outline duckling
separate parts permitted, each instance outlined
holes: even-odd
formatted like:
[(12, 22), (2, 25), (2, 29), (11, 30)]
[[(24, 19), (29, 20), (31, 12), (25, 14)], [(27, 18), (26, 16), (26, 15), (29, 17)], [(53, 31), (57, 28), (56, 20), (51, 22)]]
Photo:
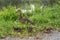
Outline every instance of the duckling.
[(47, 28), (43, 31), (46, 33), (51, 33), (53, 29), (50, 27), (48, 28)]
[(17, 27), (13, 27), (14, 31), (21, 32), (23, 30), (21, 28)]
[(28, 26), (27, 28), (28, 32), (32, 32), (32, 28), (33, 30), (32, 26)]

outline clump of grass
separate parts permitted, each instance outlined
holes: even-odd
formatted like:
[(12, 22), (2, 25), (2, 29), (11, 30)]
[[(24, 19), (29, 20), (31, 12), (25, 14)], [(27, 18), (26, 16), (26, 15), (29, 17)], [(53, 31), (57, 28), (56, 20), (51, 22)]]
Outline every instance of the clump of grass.
[[(28, 12), (27, 12), (23, 15), (28, 19), (34, 22), (36, 24), (34, 25), (33, 26), (32, 33), (37, 31), (38, 30), (44, 30), (44, 28), (50, 27), (55, 28), (53, 29), (59, 28), (60, 24), (60, 13), (59, 9), (60, 11), (60, 6), (58, 5), (57, 5), (53, 7), (49, 7), (41, 9), (40, 10), (37, 6), (35, 10), (30, 13)], [(6, 33), (8, 35), (12, 34), (13, 36), (14, 34), (13, 26), (16, 27), (22, 28), (23, 31), (21, 33), (23, 34), (27, 32), (27, 29), (26, 29), (28, 25), (27, 23), (25, 24), (22, 23), (18, 21), (18, 16), (15, 11), (16, 8), (11, 6), (7, 7), (8, 8), (4, 7), (3, 7), (0, 12), (0, 36), (6, 36)], [(17, 31), (17, 33), (18, 33), (18, 32)]]

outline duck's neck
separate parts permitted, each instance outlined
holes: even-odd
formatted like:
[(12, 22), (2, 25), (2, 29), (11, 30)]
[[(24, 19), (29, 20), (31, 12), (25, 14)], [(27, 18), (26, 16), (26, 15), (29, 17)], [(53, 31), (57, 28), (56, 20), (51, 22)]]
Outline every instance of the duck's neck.
[(20, 15), (18, 17), (19, 20), (23, 18), (22, 14), (20, 12)]

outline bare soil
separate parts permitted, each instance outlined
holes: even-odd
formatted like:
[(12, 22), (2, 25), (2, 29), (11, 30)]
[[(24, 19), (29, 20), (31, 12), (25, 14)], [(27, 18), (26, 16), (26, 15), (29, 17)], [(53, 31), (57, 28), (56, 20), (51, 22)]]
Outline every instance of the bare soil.
[(17, 37), (13, 38), (15, 37), (7, 37), (4, 39), (0, 39), (1, 40), (60, 40), (60, 32), (56, 31), (51, 32), (53, 33), (48, 33), (50, 34), (44, 33), (45, 34), (38, 32), (40, 33), (38, 33), (34, 36), (30, 37), (26, 37), (22, 38)]

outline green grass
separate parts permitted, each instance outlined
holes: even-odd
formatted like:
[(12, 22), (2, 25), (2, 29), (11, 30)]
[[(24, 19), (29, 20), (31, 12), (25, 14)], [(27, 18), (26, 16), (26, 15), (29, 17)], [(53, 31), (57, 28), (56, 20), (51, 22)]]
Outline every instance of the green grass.
[[(39, 30), (44, 30), (45, 27), (52, 27), (53, 29), (60, 28), (60, 6), (58, 5), (51, 7), (46, 7), (42, 9), (39, 9), (39, 7), (36, 7), (35, 10), (30, 13), (28, 12), (25, 13), (24, 16), (35, 23), (35, 25), (33, 27), (32, 33), (33, 33)], [(27, 29), (25, 28), (29, 25), (28, 24), (24, 24), (20, 22), (18, 22), (18, 16), (15, 11), (16, 9), (16, 7), (9, 6), (6, 8), (7, 7), (3, 7), (0, 11), (0, 36), (6, 36), (11, 34), (12, 35), (19, 34), (17, 32), (15, 33), (14, 29), (13, 31), (13, 26), (22, 28), (23, 31), (21, 33), (22, 35), (27, 33)]]

